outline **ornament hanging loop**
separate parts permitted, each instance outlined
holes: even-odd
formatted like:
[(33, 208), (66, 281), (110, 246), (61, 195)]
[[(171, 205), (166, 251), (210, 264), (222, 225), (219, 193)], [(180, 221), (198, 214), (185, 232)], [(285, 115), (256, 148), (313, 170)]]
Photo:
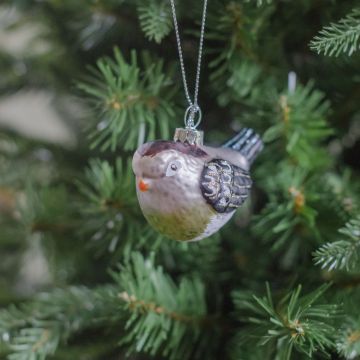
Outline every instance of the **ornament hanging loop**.
[[(202, 118), (202, 112), (199, 106), (194, 104), (188, 107), (185, 112), (184, 116), (184, 120), (185, 128), (190, 129), (196, 129), (200, 123)], [(195, 122), (197, 116), (197, 120), (195, 124)]]

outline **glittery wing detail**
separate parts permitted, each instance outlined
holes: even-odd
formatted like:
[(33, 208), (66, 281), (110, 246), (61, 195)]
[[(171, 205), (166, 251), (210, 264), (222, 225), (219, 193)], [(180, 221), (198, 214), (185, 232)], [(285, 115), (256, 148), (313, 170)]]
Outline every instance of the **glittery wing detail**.
[(252, 185), (252, 181), (248, 172), (232, 164), (225, 160), (219, 159), (213, 159), (204, 165), (200, 180), (200, 187), (204, 198), (218, 213), (228, 213), (235, 210), (244, 203), (248, 196)]

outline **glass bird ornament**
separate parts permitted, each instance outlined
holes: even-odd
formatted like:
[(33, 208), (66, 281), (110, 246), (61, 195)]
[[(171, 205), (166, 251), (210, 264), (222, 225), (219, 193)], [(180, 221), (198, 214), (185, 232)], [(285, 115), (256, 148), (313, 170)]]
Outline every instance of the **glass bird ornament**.
[(174, 141), (168, 141), (160, 140), (146, 143), (140, 146), (134, 154), (132, 165), (136, 178), (136, 184), (138, 200), (143, 213), (150, 225), (160, 233), (172, 239), (182, 241), (196, 241), (208, 237), (217, 231), (230, 220), (238, 207), (242, 205), (249, 195), (252, 186), (252, 182), (249, 172), (250, 166), (264, 146), (261, 139), (252, 129), (244, 128), (233, 138), (220, 147), (203, 146), (203, 132), (195, 130), (178, 128), (175, 133)]

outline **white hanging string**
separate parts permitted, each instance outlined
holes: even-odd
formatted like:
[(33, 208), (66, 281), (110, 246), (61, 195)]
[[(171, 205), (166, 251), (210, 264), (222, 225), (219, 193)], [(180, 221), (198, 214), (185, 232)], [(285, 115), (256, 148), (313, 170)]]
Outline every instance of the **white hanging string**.
[[(188, 87), (184, 62), (178, 23), (176, 15), (176, 9), (174, 0), (170, 0), (175, 32), (177, 43), (180, 64), (185, 95), (185, 96), (189, 105), (190, 106), (186, 109), (184, 119), (186, 128), (196, 129), (201, 121), (202, 113), (198, 103), (199, 84), (200, 80), (201, 62), (202, 58), (204, 37), (206, 17), (207, 5), (207, 0), (204, 0), (200, 35), (196, 75), (194, 93), (194, 99), (192, 102)], [(197, 113), (198, 119), (196, 123), (194, 123), (195, 115)]]

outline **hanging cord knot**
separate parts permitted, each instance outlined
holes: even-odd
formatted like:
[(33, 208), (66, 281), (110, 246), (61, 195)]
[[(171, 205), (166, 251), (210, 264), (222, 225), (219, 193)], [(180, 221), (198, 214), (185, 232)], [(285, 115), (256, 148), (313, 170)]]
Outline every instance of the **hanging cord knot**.
[[(196, 129), (199, 124), (200, 124), (202, 116), (202, 112), (200, 108), (197, 104), (192, 104), (186, 109), (184, 117), (184, 123), (186, 128), (189, 129)], [(196, 119), (197, 116), (197, 121)]]

